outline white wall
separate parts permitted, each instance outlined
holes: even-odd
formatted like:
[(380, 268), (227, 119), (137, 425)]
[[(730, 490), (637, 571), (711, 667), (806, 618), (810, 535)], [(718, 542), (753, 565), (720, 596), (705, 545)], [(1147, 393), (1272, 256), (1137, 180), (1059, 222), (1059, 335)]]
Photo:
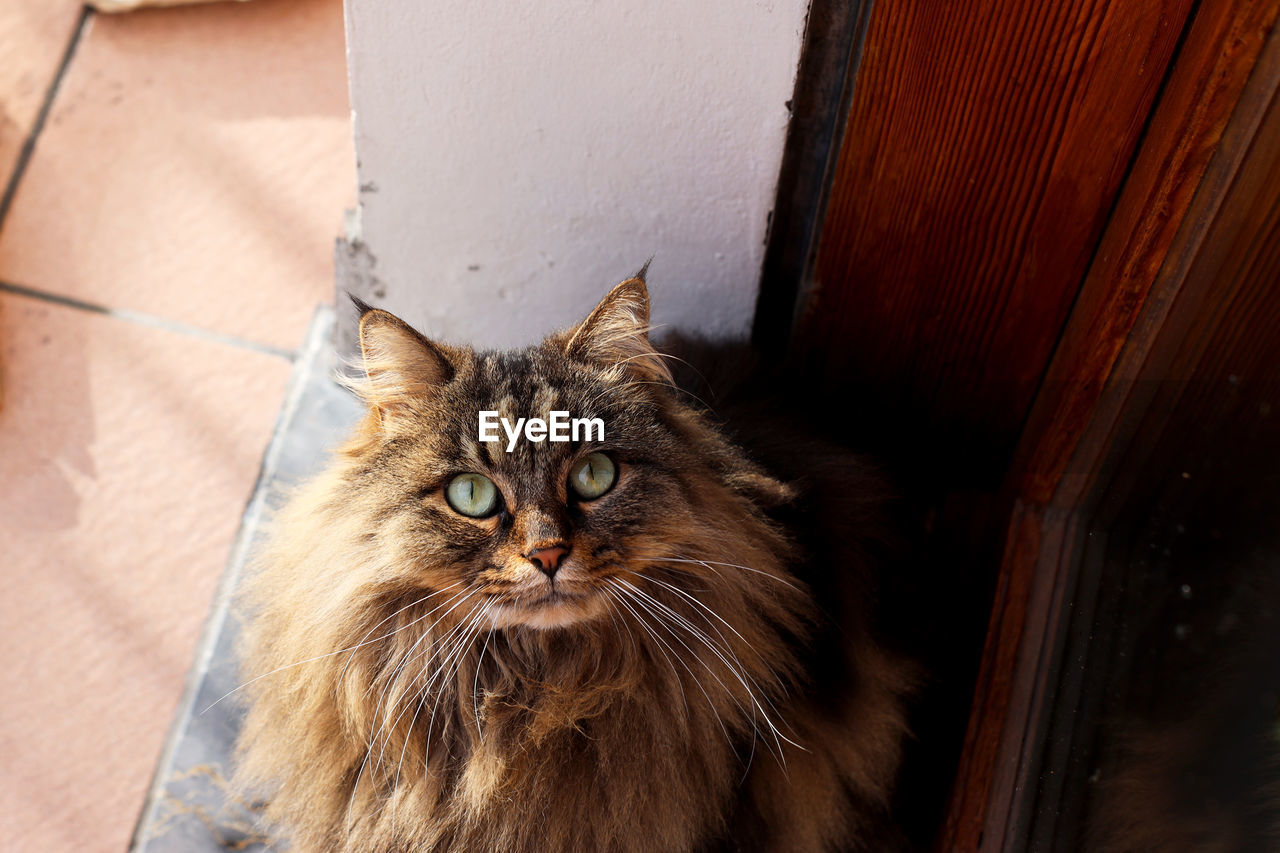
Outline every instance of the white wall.
[(649, 276), (656, 322), (728, 335), (746, 335), (752, 319), (769, 212), (773, 204), (808, 0), (347, 0), (347, 29), (361, 206), (351, 230), (362, 240), (376, 280), (364, 295), (443, 339), (496, 347), (524, 344), (580, 318), (606, 290), (655, 255)]

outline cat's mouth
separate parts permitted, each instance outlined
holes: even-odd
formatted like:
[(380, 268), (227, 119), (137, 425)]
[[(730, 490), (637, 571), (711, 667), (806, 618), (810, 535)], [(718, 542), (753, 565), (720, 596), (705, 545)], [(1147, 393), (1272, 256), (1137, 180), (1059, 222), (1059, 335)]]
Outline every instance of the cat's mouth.
[(517, 600), (501, 605), (493, 610), (490, 618), (495, 627), (509, 627), (520, 625), (542, 629), (560, 628), (593, 619), (602, 614), (604, 609), (600, 597), (553, 587), (538, 597)]
[(568, 592), (560, 588), (553, 588), (540, 598), (528, 604), (533, 609), (548, 606), (552, 606), (560, 603), (574, 601), (582, 601), (587, 597), (578, 593)]

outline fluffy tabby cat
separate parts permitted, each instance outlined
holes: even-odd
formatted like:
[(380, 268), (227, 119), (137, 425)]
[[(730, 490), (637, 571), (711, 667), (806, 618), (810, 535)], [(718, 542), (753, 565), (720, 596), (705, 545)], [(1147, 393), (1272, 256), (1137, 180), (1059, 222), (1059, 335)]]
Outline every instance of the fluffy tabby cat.
[[(673, 384), (672, 372), (648, 339), (649, 300), (642, 274), (618, 285), (580, 325), (521, 351), (483, 352), (431, 342), (389, 313), (363, 307), (360, 328), (367, 416), (325, 473), (303, 488), (281, 513), (246, 596), (245, 666), (251, 703), (239, 745), (241, 780), (269, 797), (267, 815), (298, 851), (769, 851), (888, 850), (896, 844), (888, 809), (905, 729), (902, 703), (911, 681), (909, 670), (871, 637), (867, 550), (878, 491), (859, 460), (831, 447), (790, 447), (785, 427), (755, 427), (762, 451), (752, 458)], [(605, 442), (479, 443), (478, 410), (497, 410), (512, 422), (558, 410), (605, 421)]]

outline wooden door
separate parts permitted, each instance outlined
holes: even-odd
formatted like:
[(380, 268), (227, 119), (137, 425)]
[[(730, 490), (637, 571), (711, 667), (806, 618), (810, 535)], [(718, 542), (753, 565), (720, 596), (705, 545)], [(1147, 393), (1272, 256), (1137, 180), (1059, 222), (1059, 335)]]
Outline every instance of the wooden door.
[[(1063, 666), (1070, 654), (1089, 656), (1079, 645), (1108, 598), (1100, 540), (1126, 541), (1146, 510), (1169, 498), (1168, 466), (1204, 457), (1213, 441), (1240, 442), (1236, 469), (1277, 434), (1242, 411), (1268, 403), (1276, 388), (1280, 255), (1274, 191), (1280, 184), (1280, 131), (1272, 108), (1280, 82), (1280, 38), (1271, 37), (1280, 3), (1242, 0), (976, 0), (967, 3), (878, 0), (841, 19), (867, 21), (848, 77), (847, 108), (799, 285), (788, 348), (832, 391), (855, 398), (868, 414), (865, 439), (889, 455), (917, 506), (931, 593), (947, 639), (929, 653), (942, 673), (922, 735), (935, 763), (954, 767), (933, 846), (940, 851), (1015, 850), (1075, 835), (1060, 813), (1080, 818), (1079, 784), (1043, 781), (1045, 774), (1080, 772), (1072, 719), (1052, 711), (1093, 701), (1089, 681), (1105, 664), (1096, 645), (1091, 670)], [(1228, 368), (1249, 376), (1248, 397), (1170, 390), (1169, 378)], [(1238, 471), (1203, 478), (1199, 498), (1178, 497), (1168, 518), (1241, 493)], [(1197, 444), (1175, 441), (1187, 424), (1213, 418)]]

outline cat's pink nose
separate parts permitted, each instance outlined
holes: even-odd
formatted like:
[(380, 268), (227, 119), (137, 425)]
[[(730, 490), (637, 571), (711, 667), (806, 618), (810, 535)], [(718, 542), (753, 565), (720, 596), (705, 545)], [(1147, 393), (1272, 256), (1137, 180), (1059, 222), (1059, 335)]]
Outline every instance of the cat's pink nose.
[(564, 546), (556, 545), (551, 547), (537, 548), (530, 551), (525, 555), (530, 561), (535, 563), (548, 577), (554, 577), (563, 558), (568, 554), (569, 548)]

